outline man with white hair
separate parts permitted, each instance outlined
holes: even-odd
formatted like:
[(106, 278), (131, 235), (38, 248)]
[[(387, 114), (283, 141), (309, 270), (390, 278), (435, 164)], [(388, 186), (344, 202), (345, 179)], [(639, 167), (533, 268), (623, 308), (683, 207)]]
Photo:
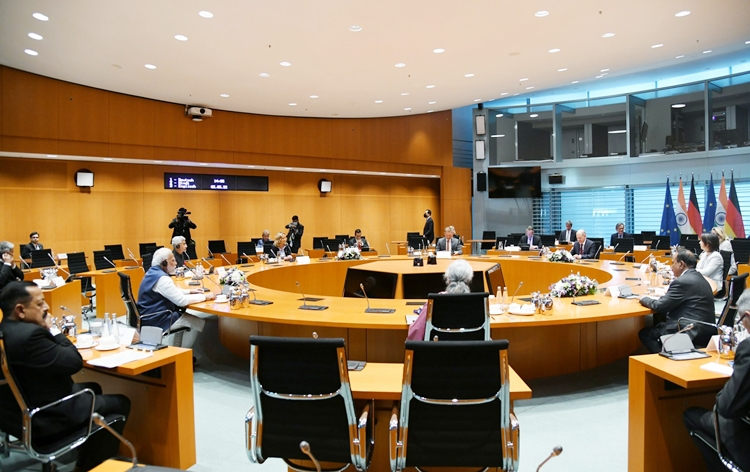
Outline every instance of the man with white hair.
[(187, 253), (187, 244), (185, 236), (174, 236), (171, 242), (173, 247), (173, 251), (172, 251), (176, 261), (176, 267), (181, 267), (185, 266), (185, 261), (191, 259)]
[(462, 245), (460, 239), (454, 238), (455, 234), (455, 230), (453, 226), (447, 226), (444, 230), (445, 237), (438, 240), (436, 244), (436, 251), (448, 251), (451, 255), (455, 254), (462, 255)]
[(14, 244), (8, 241), (1, 241), (0, 246), (0, 290), (11, 282), (25, 279), (21, 269), (14, 263)]
[(216, 298), (213, 292), (204, 293), (202, 289), (186, 290), (179, 289), (169, 275), (174, 273), (177, 265), (174, 255), (168, 248), (160, 248), (154, 254), (151, 266), (145, 275), (139, 289), (138, 304), (142, 326), (158, 326), (166, 332), (171, 328), (183, 326), (189, 326), (192, 330), (183, 334), (182, 347), (190, 348), (197, 337), (197, 332), (202, 331), (205, 322), (201, 318), (185, 313), (178, 312), (178, 308)]

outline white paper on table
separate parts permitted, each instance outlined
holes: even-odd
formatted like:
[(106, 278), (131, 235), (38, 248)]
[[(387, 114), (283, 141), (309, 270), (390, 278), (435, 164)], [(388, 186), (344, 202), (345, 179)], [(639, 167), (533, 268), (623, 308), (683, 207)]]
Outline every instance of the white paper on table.
[(191, 278), (195, 276), (193, 272), (189, 270), (186, 270), (184, 274), (185, 277), (187, 278)]
[(68, 257), (66, 253), (60, 253), (58, 254), (57, 255), (57, 259), (60, 260), (67, 260)]
[(308, 256), (297, 256), (296, 259), (295, 258), (297, 264), (309, 264), (310, 262), (310, 257)]
[(645, 251), (647, 250), (647, 246), (645, 245), (634, 245), (633, 251)]
[(133, 339), (137, 329), (131, 327), (125, 326), (121, 324), (118, 324), (118, 329), (120, 336), (120, 345), (127, 346), (133, 344)]
[(42, 279), (33, 279), (33, 282), (40, 288), (46, 288), (47, 286), (46, 282)]
[(58, 287), (65, 285), (65, 280), (62, 276), (58, 276), (53, 279), (54, 284)]
[(715, 362), (710, 362), (700, 366), (700, 368), (706, 370), (717, 373), (726, 375), (731, 376), (733, 372), (733, 368), (727, 365), (719, 364)]
[(489, 313), (492, 315), (498, 315), (502, 314), (502, 307), (498, 304), (490, 304), (489, 307)]
[(619, 297), (620, 293), (620, 291), (619, 286), (613, 286), (608, 288), (607, 292), (612, 298), (616, 298)]
[(451, 253), (448, 251), (437, 251), (436, 254), (437, 259), (450, 259), (451, 257)]
[(639, 269), (641, 273), (646, 274), (649, 269), (649, 264), (641, 264), (641, 265)]
[(719, 335), (713, 335), (710, 340), (705, 350), (707, 352), (717, 352), (719, 351), (718, 346), (719, 348)]
[(406, 321), (407, 324), (410, 325), (412, 324), (417, 320), (418, 316), (419, 315), (405, 315)]
[(226, 271), (223, 267), (220, 266), (215, 268), (215, 274), (220, 277), (222, 277), (225, 275)]
[(130, 362), (144, 359), (153, 356), (153, 352), (138, 351), (132, 350), (127, 350), (127, 351), (114, 354), (87, 361), (88, 364), (94, 366), (108, 368), (114, 368)]

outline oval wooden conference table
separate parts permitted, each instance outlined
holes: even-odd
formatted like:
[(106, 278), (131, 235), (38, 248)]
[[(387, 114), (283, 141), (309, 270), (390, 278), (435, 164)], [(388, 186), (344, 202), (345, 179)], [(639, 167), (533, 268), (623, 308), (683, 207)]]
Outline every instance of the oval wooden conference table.
[[(273, 265), (256, 264), (243, 269), (258, 299), (273, 301), (272, 305), (256, 305), (232, 311), (228, 303), (204, 302), (190, 306), (194, 310), (219, 316), (220, 343), (238, 356), (249, 357), (249, 336), (253, 334), (276, 336), (311, 337), (315, 331), (320, 337), (340, 337), (345, 339), (349, 359), (376, 362), (403, 362), (403, 347), (408, 331), (406, 315), (413, 315), (419, 300), (393, 299), (370, 299), (370, 306), (396, 309), (392, 314), (365, 313), (366, 301), (361, 298), (345, 298), (341, 296), (348, 267), (356, 266), (360, 269), (381, 270), (400, 274), (396, 293), (400, 293), (403, 275), (430, 272), (443, 273), (452, 260), (439, 259), (438, 264), (413, 267), (409, 258), (395, 256), (387, 259), (367, 259), (351, 261), (312, 261), (308, 264), (284, 263)], [(608, 363), (631, 354), (640, 344), (637, 334), (644, 324), (643, 316), (652, 312), (636, 300), (618, 299), (602, 294), (577, 298), (598, 300), (600, 305), (574, 306), (570, 297), (555, 301), (555, 307), (544, 315), (520, 316), (503, 314), (492, 316), (491, 338), (510, 340), (510, 363), (523, 379), (553, 376), (584, 370)], [(485, 272), (496, 263), (501, 264), (508, 291), (512, 293), (523, 280), (518, 298), (536, 291), (548, 292), (551, 284), (572, 273), (578, 273), (596, 279), (602, 287), (640, 282), (632, 279), (646, 277), (632, 265), (601, 261), (590, 263), (564, 263), (543, 261), (521, 256), (503, 257), (468, 257), (475, 271)], [(319, 298), (323, 300), (306, 303), (329, 306), (325, 311), (310, 311), (297, 308), (303, 304), (297, 281), (307, 298)], [(205, 287), (218, 291), (218, 286), (206, 281)], [(642, 287), (634, 287), (635, 293), (643, 292)]]

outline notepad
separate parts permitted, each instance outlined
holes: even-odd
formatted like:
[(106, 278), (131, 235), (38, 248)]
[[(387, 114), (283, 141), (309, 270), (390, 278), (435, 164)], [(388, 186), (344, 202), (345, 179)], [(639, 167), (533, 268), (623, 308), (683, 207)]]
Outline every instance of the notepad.
[(135, 361), (154, 356), (152, 352), (134, 351), (126, 351), (111, 355), (99, 357), (99, 358), (87, 361), (88, 364), (94, 366), (108, 368), (113, 368)]
[(712, 362), (701, 365), (700, 368), (702, 369), (726, 375), (731, 376), (733, 372), (733, 368), (727, 365), (719, 364), (715, 362)]

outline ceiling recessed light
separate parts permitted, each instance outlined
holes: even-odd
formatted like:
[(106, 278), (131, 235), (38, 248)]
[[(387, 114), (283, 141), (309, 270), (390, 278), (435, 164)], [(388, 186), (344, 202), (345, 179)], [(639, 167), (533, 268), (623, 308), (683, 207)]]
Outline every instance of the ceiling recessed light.
[(440, 54), (445, 52), (445, 49), (441, 48), (437, 48), (433, 50), (433, 53)]
[(604, 76), (602, 75), (598, 75), (594, 77), (597, 79), (601, 78)]
[(682, 55), (679, 55), (674, 58), (678, 59), (683, 58), (686, 56)]
[(600, 72), (602, 72), (602, 73), (610, 71), (610, 69), (608, 68), (604, 69), (601, 69)]
[(410, 94), (407, 92), (405, 92), (400, 94), (403, 96), (407, 96)]
[(32, 16), (36, 19), (42, 21), (48, 21), (49, 18), (45, 15), (41, 13), (35, 12)]
[(279, 64), (282, 66), (287, 67), (291, 66), (291, 63), (286, 61), (284, 61)]
[(707, 50), (703, 51), (703, 54), (707, 54), (712, 52), (712, 50)]
[(43, 38), (42, 36), (36, 33), (31, 32), (27, 34), (31, 39), (38, 40), (42, 40)]
[(469, 78), (474, 77), (474, 74), (472, 73), (468, 73), (470, 74), (465, 74), (464, 77)]
[(530, 114), (530, 116), (529, 114), (530, 118), (535, 118), (539, 116), (538, 114)]
[(376, 104), (383, 103), (383, 100), (375, 100), (375, 102)]
[(177, 34), (179, 35), (177, 35), (174, 36), (175, 39), (181, 41), (186, 41), (189, 39), (186, 36)]
[(609, 32), (611, 33), (606, 33), (601, 36), (604, 38), (611, 38), (611, 37), (615, 36), (615, 33), (613, 33)]
[(431, 89), (431, 88), (435, 88), (435, 85), (427, 85), (426, 88)]
[(676, 17), (682, 17), (687, 16), (692, 12), (688, 11), (681, 11), (675, 14)]
[(496, 116), (497, 118), (502, 117), (505, 115), (501, 113), (502, 114), (496, 114)]
[(570, 82), (573, 84), (576, 84), (580, 82), (577, 80), (575, 81)]
[(230, 96), (227, 94), (220, 94), (220, 96), (224, 98), (228, 98)]
[(320, 97), (317, 95), (310, 95), (311, 100), (312, 99), (316, 99)]
[(513, 94), (513, 96), (517, 96), (521, 94), (520, 93), (517, 93)]
[(504, 92), (499, 95), (504, 96), (508, 95), (508, 92)]
[(745, 40), (745, 44), (750, 44), (750, 40), (746, 41)]
[[(431, 113), (435, 111), (433, 110), (428, 110), (427, 113)], [(407, 174), (410, 175), (412, 174)]]
[(534, 89), (534, 86), (530, 86), (525, 88), (528, 90)]
[(566, 68), (562, 68), (557, 70), (559, 71), (557, 72), (563, 72), (569, 70)]
[(38, 54), (38, 52), (34, 50), (30, 49), (25, 49), (24, 52), (29, 55), (33, 56), (37, 56)]
[(214, 16), (211, 12), (207, 11), (200, 11), (199, 14), (201, 17), (206, 18), (211, 18)]
[(409, 107), (407, 107), (403, 109), (406, 111), (409, 111), (413, 109)]
[(401, 68), (406, 66), (406, 64), (404, 63), (398, 63), (394, 65), (396, 66), (394, 67)]
[(353, 32), (358, 32), (362, 30), (362, 27), (358, 25), (353, 25), (349, 27), (349, 30)]
[(264, 72), (265, 73), (260, 73), (259, 76), (265, 78), (269, 77), (270, 76), (269, 74)]
[(522, 78), (518, 80), (521, 82), (530, 80), (527, 78)]
[(498, 134), (496, 135), (491, 135), (492, 138), (501, 138), (506, 136), (503, 134)]
[(480, 102), (481, 100), (479, 97), (478, 99), (474, 99), (474, 102)]
[(664, 46), (664, 44), (660, 43), (658, 44), (652, 45), (651, 48), (660, 48)]
[(555, 53), (560, 52), (560, 49), (558, 48), (554, 48), (549, 50), (549, 53)]
[(292, 102), (288, 104), (290, 105), (288, 106), (295, 106), (298, 104), (294, 102)]
[(430, 101), (430, 102), (427, 103), (429, 104), (435, 104), (438, 102), (434, 101)]
[(541, 17), (545, 17), (549, 15), (549, 12), (547, 11), (541, 10), (543, 11), (537, 11), (535, 14), (535, 16), (541, 18)]
[(671, 105), (672, 108), (682, 108), (686, 107), (686, 104), (682, 103), (679, 103)]
[(150, 70), (156, 69), (156, 66), (152, 64), (145, 64), (144, 68), (145, 66), (148, 69), (152, 69)]

